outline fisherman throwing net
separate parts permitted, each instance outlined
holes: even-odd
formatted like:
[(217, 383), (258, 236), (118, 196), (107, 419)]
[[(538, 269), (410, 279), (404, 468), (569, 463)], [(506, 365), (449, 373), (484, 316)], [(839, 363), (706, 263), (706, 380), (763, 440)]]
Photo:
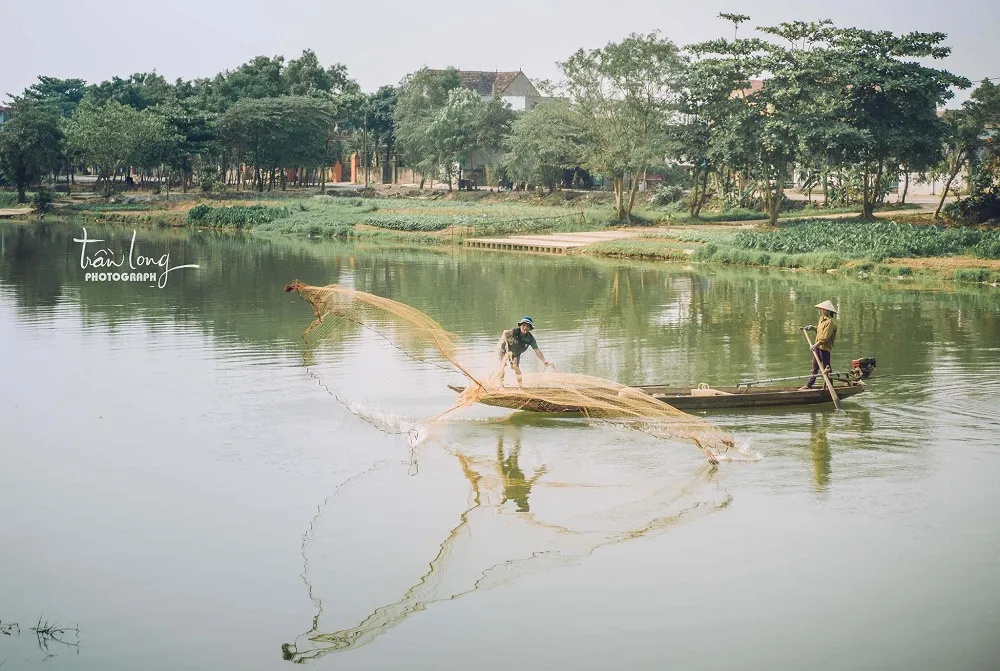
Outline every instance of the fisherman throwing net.
[(547, 367), (552, 365), (545, 357), (539, 348), (536, 340), (531, 332), (535, 328), (531, 316), (523, 316), (515, 328), (504, 331), (498, 344), (498, 354), (504, 364), (501, 369), (499, 382), (502, 386), (505, 382), (506, 365), (509, 364), (515, 373), (519, 387), (523, 387), (523, 379), (520, 367), (520, 357), (529, 347), (533, 349), (537, 357)]
[[(663, 439), (678, 438), (689, 440), (703, 450), (710, 462), (717, 463), (718, 454), (734, 446), (734, 438), (703, 419), (683, 412), (636, 389), (597, 377), (560, 373), (522, 376), (518, 357), (531, 346), (547, 367), (551, 366), (539, 349), (531, 333), (533, 324), (530, 318), (521, 319), (516, 330), (505, 331), (498, 349), (501, 359), (496, 368), (485, 375), (475, 374), (460, 359), (458, 338), (425, 314), (410, 306), (382, 297), (338, 285), (312, 286), (296, 281), (284, 287), (286, 292), (296, 292), (312, 306), (316, 318), (303, 334), (308, 345), (336, 332), (334, 327), (340, 319), (352, 322), (376, 333), (413, 359), (424, 361), (436, 359), (467, 378), (470, 383), (458, 397), (457, 404), (425, 422), (433, 424), (452, 411), (478, 403), (519, 406), (521, 400), (543, 406), (574, 407), (587, 418), (605, 421)], [(504, 373), (508, 361), (514, 367), (519, 388), (504, 387)]]

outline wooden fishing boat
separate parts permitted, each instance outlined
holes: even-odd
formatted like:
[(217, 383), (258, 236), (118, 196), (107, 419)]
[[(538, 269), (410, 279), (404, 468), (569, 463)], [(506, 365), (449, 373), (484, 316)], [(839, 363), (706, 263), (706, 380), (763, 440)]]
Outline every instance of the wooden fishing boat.
[[(792, 406), (832, 403), (831, 395), (822, 383), (812, 389), (804, 390), (798, 387), (766, 386), (709, 387), (702, 385), (697, 389), (660, 386), (639, 386), (633, 387), (679, 410), (692, 411), (737, 408), (754, 408)], [(539, 399), (512, 386), (502, 394), (495, 394), (479, 402), (489, 405), (532, 412), (563, 413), (582, 412), (582, 407), (567, 405), (561, 405)], [(848, 381), (833, 385), (840, 400), (866, 391), (865, 383), (858, 381)], [(460, 393), (465, 390), (463, 386), (447, 385), (454, 391)]]

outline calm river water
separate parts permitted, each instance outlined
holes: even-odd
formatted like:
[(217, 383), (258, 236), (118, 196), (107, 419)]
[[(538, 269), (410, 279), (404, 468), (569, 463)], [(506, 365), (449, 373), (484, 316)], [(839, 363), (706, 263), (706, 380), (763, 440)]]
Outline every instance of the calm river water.
[[(166, 281), (86, 282), (78, 225), (0, 225), (0, 336), (4, 357), (0, 404), (0, 661), (3, 671), (26, 669), (282, 669), (297, 661), (317, 669), (1000, 669), (1000, 418), (1000, 290), (975, 288), (952, 290), (811, 274), (640, 264), (458, 250), (453, 253), (140, 229), (132, 259), (170, 257)], [(483, 406), (463, 410), (413, 445), (412, 428), (451, 405), (462, 376), (406, 358), (386, 342), (350, 324), (338, 325), (332, 342), (306, 353), (301, 335), (313, 316), (307, 303), (281, 289), (294, 278), (313, 284), (341, 283), (414, 305), (464, 340), (485, 367), (500, 331), (530, 314), (541, 349), (560, 371), (591, 374), (630, 384), (716, 385), (808, 373), (809, 353), (797, 326), (816, 322), (814, 304), (829, 298), (842, 309), (833, 368), (844, 371), (853, 357), (876, 356), (879, 365), (866, 393), (844, 401), (844, 414), (827, 405), (796, 410), (719, 412), (705, 417), (738, 437), (743, 449), (712, 469), (694, 446), (567, 418), (515, 415)], [(84, 263), (103, 247), (127, 256), (132, 230), (89, 228)], [(72, 646), (31, 630), (40, 620), (78, 629), (57, 635)], [(541, 363), (528, 355), (524, 368), (538, 373)]]

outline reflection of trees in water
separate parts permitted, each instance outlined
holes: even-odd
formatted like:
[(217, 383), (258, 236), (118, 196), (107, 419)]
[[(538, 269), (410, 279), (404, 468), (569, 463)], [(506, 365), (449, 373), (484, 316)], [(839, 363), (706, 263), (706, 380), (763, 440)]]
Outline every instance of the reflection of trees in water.
[[(0, 282), (12, 285), (14, 298), (23, 309), (49, 308), (68, 295), (85, 313), (110, 322), (171, 316), (181, 323), (199, 324), (214, 335), (257, 343), (300, 342), (302, 305), (281, 291), (294, 278), (316, 285), (338, 281), (417, 307), (468, 341), (482, 337), (492, 341), (522, 313), (539, 319), (542, 348), (551, 336), (575, 333), (574, 348), (557, 354), (565, 368), (630, 383), (724, 383), (742, 379), (797, 374), (811, 361), (796, 327), (815, 320), (814, 303), (830, 298), (842, 309), (834, 368), (846, 367), (854, 356), (877, 355), (881, 371), (930, 375), (939, 343), (949, 343), (957, 357), (972, 357), (974, 349), (1000, 346), (1000, 298), (995, 291), (970, 290), (923, 292), (888, 282), (883, 285), (816, 274), (708, 267), (686, 270), (677, 265), (613, 262), (581, 257), (539, 259), (535, 256), (457, 251), (452, 253), (359, 246), (208, 231), (139, 228), (136, 242), (145, 253), (170, 251), (172, 264), (199, 262), (201, 269), (172, 273), (166, 289), (156, 290), (125, 284), (84, 282), (79, 263), (79, 245), (72, 242), (83, 227), (71, 222), (0, 225)], [(89, 236), (111, 240), (114, 248), (126, 250), (133, 227), (87, 225)]]
[[(514, 581), (524, 575), (575, 564), (599, 548), (660, 533), (685, 520), (725, 508), (732, 498), (714, 483), (715, 468), (703, 466), (685, 480), (683, 476), (662, 488), (662, 472), (652, 490), (639, 500), (608, 507), (581, 518), (590, 525), (546, 522), (529, 510), (529, 496), (533, 487), (543, 485), (550, 469), (540, 466), (529, 479), (520, 467), (521, 445), (519, 427), (501, 426), (497, 428), (495, 459), (460, 451), (453, 453), (470, 490), (468, 506), (457, 514), (457, 523), (449, 530), (426, 569), (396, 601), (375, 608), (355, 626), (332, 630), (323, 626), (324, 602), (315, 590), (310, 576), (318, 569), (310, 565), (310, 546), (324, 515), (335, 500), (335, 493), (319, 510), (303, 540), (302, 553), (305, 564), (303, 578), (317, 610), (311, 629), (281, 648), (284, 660), (299, 663), (366, 645), (431, 604), (457, 599)], [(584, 489), (602, 485), (556, 482), (551, 484), (560, 491), (575, 487)], [(518, 515), (503, 515), (503, 509), (508, 500), (516, 503)], [(506, 440), (513, 432), (513, 446), (508, 452)]]

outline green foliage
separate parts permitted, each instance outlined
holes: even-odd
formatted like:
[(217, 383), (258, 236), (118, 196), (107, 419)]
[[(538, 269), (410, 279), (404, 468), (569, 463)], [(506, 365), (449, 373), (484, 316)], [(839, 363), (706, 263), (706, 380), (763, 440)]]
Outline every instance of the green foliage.
[(438, 217), (429, 218), (411, 215), (394, 215), (368, 219), (364, 223), (375, 227), (401, 231), (436, 231), (445, 229), (452, 225), (452, 221), (442, 219)]
[(187, 221), (194, 225), (213, 228), (234, 228), (238, 230), (247, 229), (288, 217), (293, 213), (288, 207), (269, 207), (261, 205), (218, 207), (213, 207), (203, 204), (194, 207), (188, 212)]
[(566, 101), (544, 101), (529, 111), (521, 115), (514, 121), (511, 134), (506, 143), (508, 151), (501, 160), (501, 166), (512, 181), (545, 186), (551, 193), (561, 179), (564, 169), (572, 169), (583, 164), (586, 138), (586, 131), (581, 118)]
[(870, 258), (878, 262), (891, 257), (897, 258), (962, 255), (974, 250), (987, 254), (995, 254), (994, 242), (1000, 244), (1000, 231), (983, 231), (967, 228), (947, 228), (939, 226), (918, 226), (879, 220), (871, 222), (857, 221), (804, 220), (790, 223), (773, 232), (740, 231), (733, 238), (733, 244), (743, 249), (787, 253), (801, 253), (821, 251), (834, 252), (856, 258)]
[(433, 142), (428, 135), (429, 126), (447, 102), (451, 91), (462, 85), (456, 69), (450, 68), (444, 71), (434, 71), (424, 68), (407, 76), (400, 87), (396, 104), (393, 112), (397, 139), (404, 163), (427, 175), (436, 175), (441, 161)]
[(579, 50), (559, 65), (565, 78), (567, 91), (586, 133), (585, 168), (610, 179), (613, 185), (616, 201), (616, 214), (620, 220), (627, 221), (634, 205), (638, 180), (651, 163), (658, 162), (670, 152), (668, 126), (678, 105), (683, 84), (682, 77), (687, 61), (675, 44), (654, 32), (648, 35), (631, 34), (619, 43), (611, 43), (600, 49)]
[(16, 206), (18, 203), (18, 197), (17, 193), (12, 192), (0, 191), (0, 208), (10, 208)]
[(301, 96), (286, 96), (273, 98), (243, 100), (233, 105), (219, 120), (220, 135), (231, 153), (254, 168), (254, 179), (258, 191), (264, 191), (266, 172), (284, 166), (319, 165), (324, 164), (328, 138), (335, 125), (335, 117), (330, 104), (316, 98)]
[(69, 205), (67, 209), (74, 212), (102, 212), (125, 211), (147, 211), (157, 209), (153, 204), (146, 202), (125, 202), (119, 203), (109, 202), (107, 203), (82, 203)]
[(97, 166), (99, 179), (103, 182), (105, 193), (110, 193), (121, 170), (131, 165), (142, 166), (155, 165), (163, 156), (175, 138), (169, 133), (164, 118), (150, 110), (141, 112), (113, 100), (101, 105), (85, 100), (66, 124), (66, 140), (73, 154), (79, 161)]
[(38, 189), (31, 200), (32, 205), (38, 213), (48, 213), (52, 208), (52, 204), (55, 198), (55, 195), (53, 191), (43, 186), (38, 188)]
[(953, 272), (953, 279), (962, 282), (989, 283), (996, 283), (1000, 282), (1000, 272), (983, 269), (958, 269)]
[(62, 133), (59, 127), (58, 112), (51, 106), (22, 99), (15, 103), (13, 117), (0, 127), (0, 172), (17, 186), (19, 202), (26, 203), (26, 191), (29, 186), (38, 182), (43, 175), (57, 168), (62, 142)]
[(61, 118), (70, 118), (78, 105), (83, 100), (86, 89), (86, 81), (79, 79), (61, 79), (44, 76), (38, 76), (38, 81), (26, 89), (23, 94), (24, 99), (42, 104), (53, 106), (57, 109)]
[(1000, 193), (992, 192), (980, 192), (952, 202), (944, 207), (943, 211), (949, 218), (969, 224), (978, 224), (993, 220), (1000, 220)]
[(443, 178), (451, 187), (455, 168), (477, 150), (488, 154), (499, 149), (509, 132), (515, 116), (509, 106), (498, 97), (485, 102), (473, 90), (462, 87), (457, 70), (433, 71), (425, 68), (409, 76), (401, 86), (393, 112), (395, 138), (403, 155), (404, 163), (414, 168), (423, 175)]

